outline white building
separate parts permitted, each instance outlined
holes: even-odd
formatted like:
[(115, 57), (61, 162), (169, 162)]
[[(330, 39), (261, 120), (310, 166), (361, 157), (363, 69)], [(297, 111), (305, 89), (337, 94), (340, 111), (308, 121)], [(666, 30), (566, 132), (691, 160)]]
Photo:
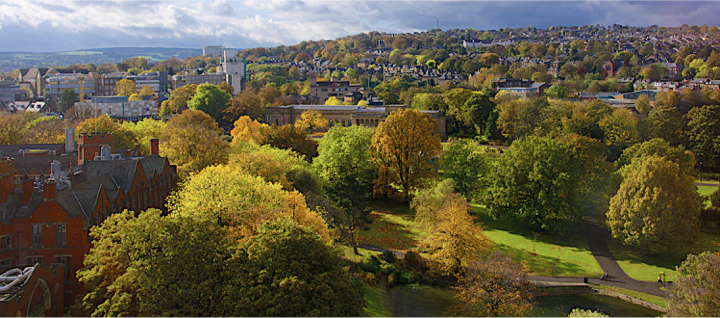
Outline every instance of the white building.
[(240, 59), (235, 56), (235, 50), (224, 50), (224, 57), (221, 72), (226, 75), (226, 81), (229, 85), (233, 87), (236, 95), (241, 92), (243, 88), (244, 84), (243, 83), (246, 77), (246, 64), (244, 58)]
[(103, 115), (107, 115), (113, 118), (128, 120), (139, 120), (150, 117), (156, 117), (158, 114), (158, 102), (155, 100), (128, 101), (126, 96), (109, 96), (105, 97), (94, 97), (91, 102), (76, 102), (74, 107), (85, 110), (88, 113), (93, 113), (99, 116)]
[(204, 46), (203, 49), (203, 56), (209, 56), (211, 57), (222, 56), (224, 48), (224, 46), (220, 45), (222, 46)]
[(77, 96), (78, 96), (82, 93), (84, 97), (89, 96), (93, 96), (95, 93), (95, 80), (92, 75), (76, 73), (71, 73), (69, 74), (58, 74), (45, 79), (45, 92), (46, 98), (50, 98), (52, 96), (59, 97), (62, 92), (67, 89), (73, 89)]
[(138, 92), (146, 85), (153, 89), (154, 94), (160, 95), (164, 94), (168, 92), (168, 83), (167, 72), (163, 71), (158, 71), (160, 72), (143, 73), (139, 75), (135, 76), (134, 80), (136, 84), (136, 88)]

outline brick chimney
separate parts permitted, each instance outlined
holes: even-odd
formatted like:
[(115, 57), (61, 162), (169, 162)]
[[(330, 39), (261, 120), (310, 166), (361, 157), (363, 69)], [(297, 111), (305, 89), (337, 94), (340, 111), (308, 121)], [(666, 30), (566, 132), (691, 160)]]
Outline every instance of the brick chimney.
[(138, 144), (136, 145), (135, 146), (135, 155), (139, 157), (142, 156), (141, 146)]
[(51, 201), (55, 199), (57, 190), (57, 183), (53, 180), (47, 180), (43, 185), (43, 197), (44, 201)]
[(24, 206), (28, 206), (30, 200), (33, 192), (34, 180), (30, 179), (29, 179), (22, 181), (22, 200), (23, 198), (22, 205)]
[(154, 155), (159, 155), (159, 139), (157, 138), (152, 138), (149, 140), (150, 146), (150, 155), (156, 154)]
[(11, 158), (0, 158), (0, 204), (4, 204), (6, 201), (9, 194), (14, 192), (14, 182), (12, 174), (14, 170), (14, 160)]

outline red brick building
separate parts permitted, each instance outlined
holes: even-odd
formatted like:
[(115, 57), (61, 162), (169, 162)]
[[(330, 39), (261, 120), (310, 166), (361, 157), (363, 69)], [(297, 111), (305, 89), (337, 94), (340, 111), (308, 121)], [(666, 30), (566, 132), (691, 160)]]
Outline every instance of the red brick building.
[(63, 298), (63, 272), (60, 268), (60, 264), (53, 264), (50, 268), (40, 264), (37, 264), (33, 267), (29, 267), (24, 270), (18, 269), (12, 269), (4, 273), (8, 279), (12, 279), (12, 281), (6, 281), (0, 292), (0, 313), (6, 316), (33, 316), (37, 317), (44, 316), (61, 316), (64, 311)]
[[(0, 216), (2, 220), (0, 227), (0, 271), (14, 267), (21, 268), (39, 263), (44, 265), (61, 264), (61, 269), (64, 273), (63, 295), (65, 307), (71, 304), (75, 297), (85, 293), (84, 286), (75, 278), (75, 272), (83, 266), (84, 256), (90, 248), (91, 240), (88, 234), (91, 227), (99, 224), (111, 214), (126, 209), (141, 211), (151, 207), (162, 208), (166, 196), (177, 187), (176, 167), (171, 165), (167, 159), (158, 155), (158, 139), (150, 140), (151, 155), (141, 157), (131, 157), (111, 153), (113, 138), (111, 133), (80, 134), (78, 141), (77, 165), (70, 164), (65, 165), (58, 160), (53, 160), (50, 168), (42, 173), (26, 174), (17, 168), (28, 158), (22, 157), (0, 157)], [(0, 313), (13, 314), (5, 311), (0, 302)], [(16, 184), (18, 174), (22, 179), (20, 185)]]

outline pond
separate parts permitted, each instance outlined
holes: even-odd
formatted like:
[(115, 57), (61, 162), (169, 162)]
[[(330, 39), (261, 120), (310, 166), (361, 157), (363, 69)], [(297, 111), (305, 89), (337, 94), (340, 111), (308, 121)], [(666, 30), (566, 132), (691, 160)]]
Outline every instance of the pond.
[[(535, 298), (536, 306), (534, 310), (526, 315), (532, 317), (560, 317), (567, 316), (575, 308), (598, 310), (615, 317), (653, 317), (663, 315), (660, 312), (607, 296), (580, 294), (575, 295), (563, 295), (543, 296)], [(387, 294), (392, 314), (397, 317), (439, 317), (446, 316), (445, 312), (453, 301), (453, 293), (448, 289), (420, 285), (422, 286), (398, 286), (388, 289)]]

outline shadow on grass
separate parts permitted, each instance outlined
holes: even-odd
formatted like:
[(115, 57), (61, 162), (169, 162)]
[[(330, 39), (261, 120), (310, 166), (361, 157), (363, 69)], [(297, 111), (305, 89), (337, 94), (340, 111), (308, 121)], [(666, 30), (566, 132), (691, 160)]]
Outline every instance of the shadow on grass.
[(620, 242), (611, 238), (611, 234), (607, 233), (606, 238), (609, 248), (625, 272), (631, 277), (638, 280), (648, 281), (652, 281), (656, 280), (659, 273), (664, 272), (668, 275), (666, 279), (671, 280), (675, 279), (676, 273), (675, 269), (686, 259), (688, 254), (699, 254), (705, 251), (712, 251), (716, 249), (715, 242), (720, 242), (720, 236), (706, 233), (701, 233), (699, 241), (691, 246), (679, 250), (664, 254), (648, 254), (644, 250), (624, 245)]
[(373, 200), (370, 204), (373, 210), (368, 216), (365, 222), (360, 226), (360, 230), (358, 234), (358, 241), (362, 243), (394, 250), (405, 251), (416, 248), (421, 240), (422, 235), (414, 225), (414, 219), (415, 213), (409, 208), (408, 204), (396, 199), (382, 198)]
[[(506, 245), (498, 245), (499, 249), (512, 253), (516, 259), (520, 259), (525, 260), (533, 275), (540, 276), (579, 276), (572, 273), (583, 273), (587, 271), (581, 266), (575, 263), (564, 260), (563, 259), (561, 254), (556, 257), (536, 254), (526, 250), (513, 248)], [(594, 275), (599, 275), (599, 273), (587, 273), (587, 277), (594, 277)]]
[(490, 215), (488, 209), (480, 205), (472, 204), (471, 211), (483, 225), (483, 228), (500, 230), (522, 236), (528, 239), (543, 243), (568, 247), (574, 247), (582, 251), (590, 251), (585, 233), (585, 225), (579, 222), (570, 223), (566, 226), (567, 230), (562, 233), (556, 233), (545, 231), (533, 231), (523, 224), (521, 220), (516, 220), (512, 218), (499, 218), (496, 220)]

